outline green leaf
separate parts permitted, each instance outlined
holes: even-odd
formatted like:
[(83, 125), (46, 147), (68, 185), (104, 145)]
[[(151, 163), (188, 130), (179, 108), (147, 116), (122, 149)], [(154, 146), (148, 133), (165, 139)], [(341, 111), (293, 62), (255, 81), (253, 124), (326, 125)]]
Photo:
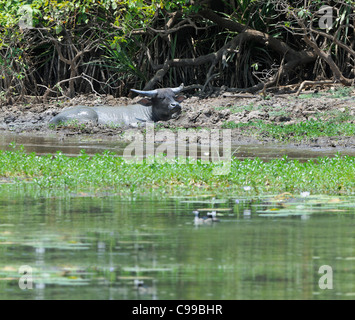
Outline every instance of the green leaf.
[(62, 25), (56, 25), (55, 29), (55, 33), (57, 34), (61, 33), (63, 29)]

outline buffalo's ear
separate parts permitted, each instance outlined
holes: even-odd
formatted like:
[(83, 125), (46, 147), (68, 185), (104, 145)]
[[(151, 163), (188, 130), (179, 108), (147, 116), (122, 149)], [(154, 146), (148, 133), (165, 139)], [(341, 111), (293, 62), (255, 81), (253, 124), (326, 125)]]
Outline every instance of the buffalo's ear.
[(176, 101), (180, 103), (181, 102), (187, 98), (184, 96), (179, 96), (175, 98)]
[(144, 106), (151, 106), (152, 104), (152, 103), (151, 99), (143, 98), (142, 99), (138, 101), (138, 103), (143, 105)]

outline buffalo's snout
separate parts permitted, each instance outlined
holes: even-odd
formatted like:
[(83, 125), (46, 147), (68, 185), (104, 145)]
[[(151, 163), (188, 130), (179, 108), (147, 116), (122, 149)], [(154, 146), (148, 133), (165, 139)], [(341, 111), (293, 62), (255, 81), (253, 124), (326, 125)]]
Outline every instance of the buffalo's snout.
[(181, 105), (177, 102), (173, 102), (175, 103), (171, 103), (169, 106), (169, 109), (171, 110), (180, 109), (181, 111)]
[(182, 109), (181, 105), (177, 102), (173, 102), (175, 103), (171, 103), (169, 106), (169, 109), (172, 114), (178, 113), (179, 114), (180, 114)]

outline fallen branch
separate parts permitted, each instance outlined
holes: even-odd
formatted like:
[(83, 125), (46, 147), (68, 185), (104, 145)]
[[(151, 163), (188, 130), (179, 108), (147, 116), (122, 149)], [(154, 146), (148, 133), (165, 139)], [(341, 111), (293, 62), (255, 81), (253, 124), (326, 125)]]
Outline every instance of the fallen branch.
[(299, 96), (300, 93), (305, 86), (323, 85), (333, 85), (334, 83), (334, 81), (332, 80), (314, 81), (307, 81), (307, 80), (302, 82), (297, 92), (296, 91), (296, 96)]
[(228, 92), (223, 93), (222, 95), (223, 97), (234, 98), (242, 98), (240, 99), (247, 98), (255, 98), (256, 96), (257, 95), (249, 94), (237, 94), (230, 92), (226, 91)]

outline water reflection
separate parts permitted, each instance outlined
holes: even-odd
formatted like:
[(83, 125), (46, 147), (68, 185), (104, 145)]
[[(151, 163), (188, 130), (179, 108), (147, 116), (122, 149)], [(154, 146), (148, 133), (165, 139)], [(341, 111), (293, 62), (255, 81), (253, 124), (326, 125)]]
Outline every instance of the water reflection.
[[(307, 198), (278, 196), (256, 199), (175, 198), (157, 201), (150, 199), (123, 199), (116, 197), (33, 198), (13, 187), (1, 186), (0, 201), (0, 299), (280, 299), (350, 299), (355, 291), (355, 254), (354, 249), (355, 199), (313, 196)], [(17, 270), (23, 265), (32, 266), (34, 279), (34, 290), (21, 290), (18, 284), (20, 275)], [(333, 267), (334, 290), (320, 290), (318, 283), (320, 278), (319, 269), (323, 264)], [(194, 225), (195, 210), (206, 216), (212, 208), (215, 212), (220, 222)]]
[[(72, 137), (58, 137), (57, 135), (49, 136), (36, 136), (16, 134), (2, 134), (0, 137), (0, 148), (3, 150), (13, 150), (8, 144), (15, 143), (19, 146), (23, 144), (25, 152), (35, 152), (40, 155), (51, 153), (53, 154), (59, 151), (68, 156), (74, 156), (80, 154), (80, 150), (85, 150), (87, 154), (92, 155), (103, 152), (107, 150), (122, 156), (124, 148), (129, 144), (118, 141), (115, 137), (95, 138), (89, 135), (80, 135)], [(341, 148), (324, 148), (320, 150), (319, 148), (307, 148), (303, 149), (284, 146), (276, 146), (261, 145), (245, 144), (240, 145), (236, 143), (232, 145), (232, 153), (235, 157), (240, 159), (251, 158), (258, 158), (265, 160), (277, 158), (282, 158), (285, 154), (291, 159), (297, 159), (303, 161), (313, 158), (329, 156), (330, 157), (334, 156), (337, 152), (347, 155), (355, 156), (355, 151), (351, 149)], [(200, 157), (202, 151), (200, 146), (196, 146), (198, 156)], [(152, 155), (152, 150), (147, 146), (147, 152)], [(157, 143), (154, 147), (155, 151), (159, 146)], [(189, 150), (187, 146), (187, 155)]]

